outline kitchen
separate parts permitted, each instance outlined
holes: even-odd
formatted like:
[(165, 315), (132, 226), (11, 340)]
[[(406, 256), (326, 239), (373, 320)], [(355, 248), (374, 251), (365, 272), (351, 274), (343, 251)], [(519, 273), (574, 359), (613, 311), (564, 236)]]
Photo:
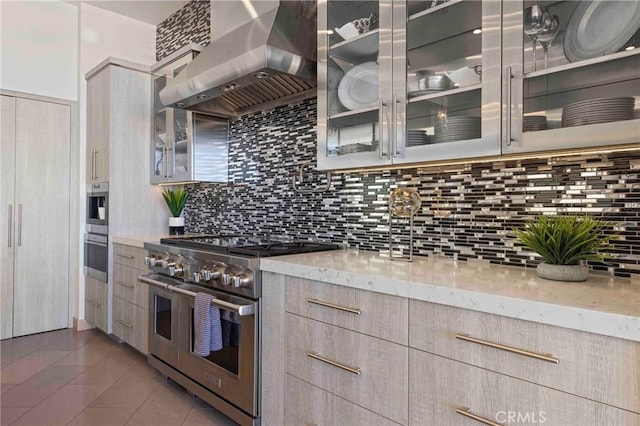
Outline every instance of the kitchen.
[[(433, 395), (410, 377), (430, 365), (453, 365), (482, 382), (517, 377), (502, 387), (529, 393), (533, 382), (550, 390), (546, 398), (561, 400), (587, 415), (579, 424), (637, 424), (637, 393), (603, 395), (591, 387), (638, 389), (638, 269), (637, 242), (639, 143), (638, 119), (587, 126), (553, 128), (560, 112), (556, 97), (535, 97), (540, 82), (557, 73), (565, 84), (575, 70), (587, 83), (575, 93), (619, 93), (637, 95), (637, 55), (631, 50), (616, 53), (616, 61), (587, 60), (592, 73), (572, 64), (557, 64), (563, 41), (552, 42), (548, 50), (550, 75), (539, 45), (536, 71), (532, 71), (530, 40), (520, 34), (517, 38), (521, 59), (515, 59), (510, 74), (516, 78), (508, 91), (501, 62), (482, 56), (482, 78), (465, 87), (450, 88), (450, 94), (414, 91), (406, 104), (393, 100), (391, 83), (380, 81), (383, 106), (343, 108), (345, 94), (337, 99), (319, 82), (318, 97), (303, 95), (287, 104), (255, 109), (229, 121), (228, 183), (190, 183), (184, 215), (186, 232), (268, 235), (288, 239), (316, 240), (349, 246), (335, 258), (330, 253), (299, 256), (299, 260), (262, 259), (262, 365), (261, 422), (267, 424), (341, 424), (340, 419), (321, 416), (340, 412), (358, 424), (474, 424), (465, 414), (412, 409), (440, 402), (412, 399), (417, 395)], [(99, 286), (83, 275), (86, 181), (102, 182), (95, 164), (104, 158), (89, 141), (93, 126), (84, 115), (93, 108), (86, 74), (105, 75), (101, 70), (132, 69), (129, 75), (143, 74), (131, 63), (151, 65), (183, 49), (186, 58), (197, 49), (190, 42), (206, 45), (212, 32), (225, 27), (216, 18), (217, 2), (184, 3), (177, 15), (153, 25), (111, 14), (82, 1), (79, 14), (74, 4), (3, 4), (3, 29), (34, 25), (14, 18), (14, 27), (5, 26), (5, 20), (27, 12), (39, 18), (55, 10), (57, 19), (79, 20), (80, 58), (69, 57), (69, 63), (80, 63), (76, 81), (63, 72), (56, 76), (70, 88), (67, 93), (30, 86), (3, 79), (2, 89), (76, 100), (78, 134), (70, 145), (70, 192), (69, 260), (69, 317), (62, 327), (82, 328), (95, 325), (133, 346), (144, 348), (144, 337), (126, 333), (133, 320), (116, 316), (126, 307), (144, 319), (150, 305), (114, 281), (101, 298), (114, 305), (103, 314), (97, 305)], [(593, 215), (617, 222), (624, 239), (615, 246), (619, 256), (609, 265), (593, 264), (588, 283), (568, 286), (538, 279), (533, 268), (540, 260), (515, 243), (510, 231), (530, 215), (555, 212)], [(137, 170), (113, 159), (134, 157), (114, 142), (123, 136), (111, 130), (108, 205), (111, 256), (106, 275), (148, 273), (144, 243), (158, 240), (139, 236), (167, 233), (167, 210), (161, 195), (162, 187), (149, 185), (148, 143), (151, 124), (136, 129), (143, 142)], [(547, 378), (553, 371), (527, 376), (536, 366), (499, 357), (494, 349), (448, 351), (453, 344), (431, 347), (418, 333), (428, 333), (411, 317), (415, 312), (441, 319), (472, 316), (454, 327), (476, 323), (516, 335), (467, 332), (532, 351), (558, 353), (516, 336), (549, 335), (574, 345), (567, 354), (610, 345), (616, 357), (627, 356), (624, 367), (613, 367), (617, 358), (594, 355), (611, 372), (613, 382), (557, 383)], [(387, 22), (389, 4), (380, 2), (380, 28), (345, 40), (338, 34), (325, 34), (345, 24), (344, 16), (371, 17), (371, 11), (340, 11), (340, 2), (319, 2), (318, 9), (318, 61), (326, 64), (328, 49), (345, 56), (361, 53), (365, 47), (353, 45), (379, 38), (380, 53), (389, 48), (382, 30), (391, 28), (406, 36), (411, 53), (380, 63), (380, 72), (397, 70), (407, 58), (417, 69), (429, 67), (420, 53), (426, 47), (411, 45), (411, 34), (433, 19), (467, 6), (462, 2), (431, 6), (431, 2), (410, 2), (410, 23)], [(358, 357), (330, 347), (316, 354), (363, 371), (338, 377), (329, 364), (307, 355), (304, 362), (291, 351), (301, 345), (297, 335), (335, 334), (335, 345), (342, 341), (389, 346), (411, 365), (398, 364), (399, 378), (384, 385), (398, 389), (396, 402), (378, 402), (348, 375), (366, 380), (381, 367), (359, 365)], [(482, 111), (482, 136), (455, 143), (424, 144), (438, 136), (429, 131), (417, 134), (433, 100), (451, 101), (452, 111)], [(391, 228), (398, 257), (413, 253), (413, 262), (390, 261), (389, 192), (404, 187), (417, 187), (423, 207), (412, 217), (414, 238), (409, 242), (410, 221), (398, 217)], [(508, 133), (506, 115), (491, 107), (524, 96), (524, 89), (533, 91), (525, 113), (536, 112), (540, 101), (549, 103), (549, 130), (535, 128), (539, 123), (522, 123), (516, 110)], [(396, 324), (376, 329), (361, 328), (345, 313), (326, 314), (318, 304), (309, 309), (296, 302), (311, 299), (360, 310), (358, 318), (367, 323), (367, 312), (379, 313), (378, 324)], [(483, 30), (469, 48), (485, 51), (496, 43), (492, 8), (500, 2), (487, 2), (486, 10), (469, 23)], [(518, 406), (522, 413), (546, 410), (549, 424), (565, 424), (544, 398)], [(545, 1), (561, 22), (560, 41), (572, 12)], [(391, 115), (404, 116), (415, 143), (404, 146), (404, 122), (391, 120)], [(506, 425), (507, 418), (487, 408), (481, 416)], [(372, 295), (394, 296), (367, 310), (366, 300)], [(337, 82), (320, 67), (319, 80), (339, 91)], [(371, 143), (377, 133), (401, 152), (393, 156), (391, 145)], [(591, 92), (592, 80), (605, 73), (611, 77)], [(128, 183), (130, 197), (146, 197), (144, 201), (118, 198)], [(100, 66), (106, 57), (119, 58), (120, 64)], [(431, 362), (416, 362), (413, 354), (430, 357)], [(529, 87), (516, 77), (529, 72)], [(472, 402), (475, 398), (458, 389), (457, 394)], [(112, 117), (118, 117), (118, 107), (107, 106)], [(635, 75), (625, 77), (625, 71), (636, 64)], [(340, 135), (358, 142), (341, 144)], [(500, 140), (505, 133), (513, 134), (513, 141)], [(40, 68), (55, 76), (56, 67)], [(310, 408), (303, 395), (318, 403)], [(29, 62), (20, 57), (23, 74)], [(372, 63), (371, 53), (358, 60)], [(446, 391), (457, 395), (453, 382)], [(443, 160), (435, 165), (426, 164), (429, 159)], [(581, 370), (594, 369), (586, 360)], [(483, 412), (471, 406), (468, 414)], [(141, 213), (131, 216), (130, 205)], [(463, 125), (458, 131), (477, 130)]]

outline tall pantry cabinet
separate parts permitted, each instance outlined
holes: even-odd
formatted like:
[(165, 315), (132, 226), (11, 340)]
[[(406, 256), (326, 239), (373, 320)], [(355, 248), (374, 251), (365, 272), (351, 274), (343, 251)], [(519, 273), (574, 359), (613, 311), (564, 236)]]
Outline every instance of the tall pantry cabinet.
[(68, 327), (69, 315), (70, 146), (71, 142), (71, 109), (69, 105), (2, 95), (1, 102), (0, 211), (0, 338), (3, 339)]
[(85, 320), (107, 333), (112, 333), (114, 271), (113, 267), (114, 253), (112, 237), (139, 235), (158, 235), (168, 231), (169, 212), (161, 195), (162, 188), (149, 183), (150, 168), (149, 153), (149, 144), (151, 128), (151, 77), (149, 67), (111, 57), (104, 60), (86, 74), (87, 86), (87, 139), (86, 158), (87, 168), (86, 185), (108, 182), (108, 236), (107, 283), (85, 276)]

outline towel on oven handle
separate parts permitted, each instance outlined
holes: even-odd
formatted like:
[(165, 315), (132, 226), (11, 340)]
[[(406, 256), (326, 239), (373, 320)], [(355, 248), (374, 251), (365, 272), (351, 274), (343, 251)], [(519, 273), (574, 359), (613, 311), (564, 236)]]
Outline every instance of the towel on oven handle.
[(219, 308), (211, 304), (214, 297), (208, 293), (196, 293), (194, 304), (194, 354), (200, 356), (209, 356), (211, 351), (218, 351), (222, 349), (222, 334)]
[(224, 347), (233, 346), (239, 346), (240, 338), (240, 326), (241, 324), (240, 319), (236, 313), (231, 311), (223, 310), (221, 322), (222, 326), (222, 339)]

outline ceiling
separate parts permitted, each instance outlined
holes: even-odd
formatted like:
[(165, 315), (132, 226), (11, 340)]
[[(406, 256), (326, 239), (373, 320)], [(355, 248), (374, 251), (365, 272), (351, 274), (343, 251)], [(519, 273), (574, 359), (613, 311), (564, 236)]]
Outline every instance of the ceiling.
[(173, 0), (146, 0), (142, 1), (136, 0), (92, 0), (88, 1), (84, 0), (84, 3), (135, 19), (155, 26), (162, 22), (172, 14), (186, 5), (190, 1), (186, 0), (175, 1)]

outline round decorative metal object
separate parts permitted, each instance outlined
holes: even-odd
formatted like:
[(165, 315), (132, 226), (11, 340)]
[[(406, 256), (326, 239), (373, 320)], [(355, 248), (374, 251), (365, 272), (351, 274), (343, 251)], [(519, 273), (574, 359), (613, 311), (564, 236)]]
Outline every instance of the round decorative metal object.
[(395, 216), (400, 217), (412, 217), (418, 212), (421, 206), (421, 199), (417, 189), (415, 188), (397, 188), (391, 192), (389, 199), (390, 212)]

